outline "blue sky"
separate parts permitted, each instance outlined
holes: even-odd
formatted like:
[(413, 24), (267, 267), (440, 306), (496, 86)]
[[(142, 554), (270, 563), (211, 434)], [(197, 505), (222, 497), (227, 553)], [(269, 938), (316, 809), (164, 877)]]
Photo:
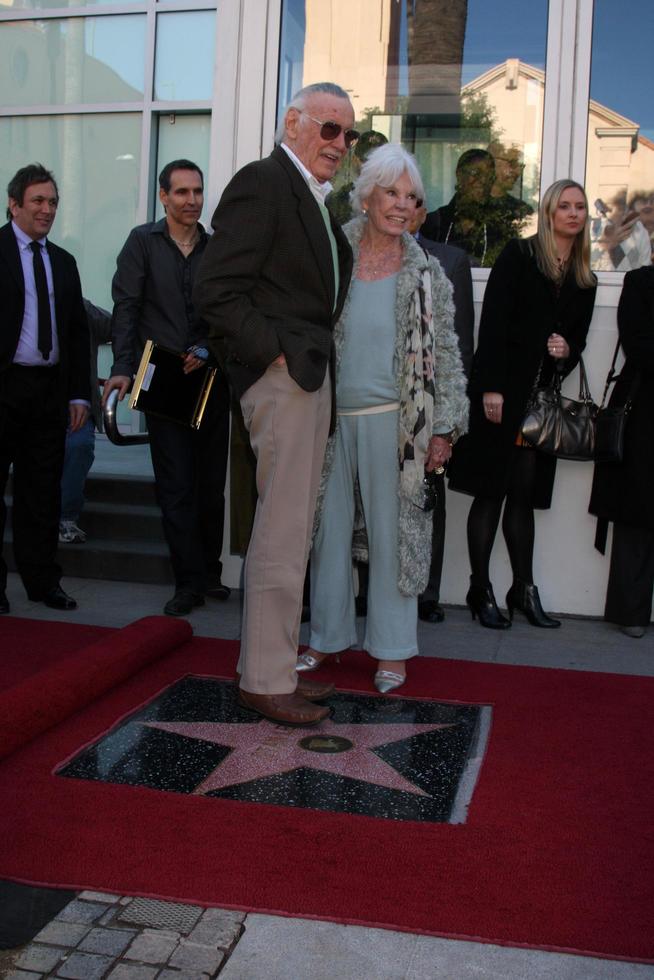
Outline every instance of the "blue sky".
[[(591, 86), (591, 97), (640, 124), (642, 135), (654, 140), (654, 0), (595, 0)], [(542, 69), (545, 65), (548, 0), (469, 0), (464, 57), (463, 80), (464, 84), (492, 66), (512, 56)]]

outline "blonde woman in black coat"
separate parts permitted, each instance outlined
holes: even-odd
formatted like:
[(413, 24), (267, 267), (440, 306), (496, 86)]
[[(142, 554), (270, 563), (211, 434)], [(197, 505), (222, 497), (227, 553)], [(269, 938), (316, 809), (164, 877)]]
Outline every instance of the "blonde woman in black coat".
[[(472, 613), (486, 628), (508, 629), (515, 609), (522, 611), (532, 625), (547, 628), (559, 627), (560, 622), (543, 612), (537, 587), (533, 584), (534, 508), (547, 509), (550, 505), (557, 460), (521, 443), (519, 430), (536, 377), (545, 385), (556, 370), (565, 376), (574, 369), (584, 348), (594, 306), (596, 279), (591, 271), (587, 197), (582, 187), (572, 180), (554, 182), (541, 199), (537, 236), (507, 243), (491, 271), (484, 298), (477, 351), (474, 358), (470, 384), (470, 432), (457, 446), (450, 468), (450, 487), (474, 496), (468, 519), (468, 543), (472, 575), (466, 600)], [(513, 583), (506, 597), (510, 620), (499, 613), (489, 577), (490, 558), (504, 503), (502, 525), (513, 572)]]

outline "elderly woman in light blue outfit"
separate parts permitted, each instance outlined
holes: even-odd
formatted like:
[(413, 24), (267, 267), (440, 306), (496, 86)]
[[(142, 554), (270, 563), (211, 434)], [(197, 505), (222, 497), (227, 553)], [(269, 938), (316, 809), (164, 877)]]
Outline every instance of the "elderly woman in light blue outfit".
[(315, 669), (327, 655), (343, 651), (357, 643), (352, 562), (353, 529), (363, 519), (370, 575), (364, 649), (378, 661), (374, 684), (383, 693), (398, 687), (406, 680), (406, 661), (417, 653), (417, 596), (425, 589), (429, 573), (432, 517), (425, 474), (443, 467), (451, 455), (452, 442), (467, 428), (468, 404), (458, 342), (453, 326), (452, 288), (437, 260), (426, 254), (408, 230), (424, 188), (414, 157), (397, 144), (386, 144), (370, 154), (351, 193), (355, 218), (343, 228), (354, 252), (354, 273), (345, 307), (335, 330), (337, 429), (327, 448), (311, 564), (311, 647), (298, 658), (298, 671)]

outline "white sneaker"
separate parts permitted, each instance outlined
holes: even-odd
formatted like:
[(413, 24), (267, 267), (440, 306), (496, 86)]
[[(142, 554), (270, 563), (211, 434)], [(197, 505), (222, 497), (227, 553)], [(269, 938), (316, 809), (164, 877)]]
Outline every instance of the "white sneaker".
[(59, 522), (59, 533), (58, 535), (60, 543), (84, 543), (87, 539), (86, 533), (77, 526), (73, 520), (64, 520)]

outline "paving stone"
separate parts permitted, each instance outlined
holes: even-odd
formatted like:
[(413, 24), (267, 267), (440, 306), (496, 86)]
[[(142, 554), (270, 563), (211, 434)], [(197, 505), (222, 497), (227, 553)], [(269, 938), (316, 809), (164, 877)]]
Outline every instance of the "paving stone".
[(35, 938), (36, 942), (50, 943), (50, 944), (68, 947), (75, 947), (86, 934), (89, 930), (89, 926), (85, 924), (72, 923), (53, 920), (42, 929)]
[(195, 970), (189, 971), (181, 971), (170, 969), (165, 969), (160, 973), (158, 975), (157, 980), (209, 980), (210, 975), (206, 973), (199, 973)]
[(56, 976), (68, 980), (102, 980), (113, 961), (113, 957), (80, 952), (74, 952), (68, 958), (58, 969)]
[(94, 891), (83, 891), (78, 895), (78, 899), (86, 901), (93, 901), (114, 904), (118, 903), (121, 897), (122, 896)]
[(223, 952), (212, 947), (196, 944), (183, 939), (180, 945), (170, 958), (169, 967), (213, 974), (219, 967), (225, 956)]
[(76, 899), (59, 912), (55, 919), (58, 921), (73, 922), (78, 923), (91, 923), (96, 921), (107, 910), (108, 905)]
[[(20, 970), (15, 970), (6, 976), (5, 980), (41, 980), (44, 974), (31, 972)], [(182, 975), (178, 974), (174, 975), (178, 977)]]
[(16, 962), (17, 966), (26, 970), (36, 972), (47, 973), (54, 969), (66, 954), (65, 950), (47, 945), (35, 944), (30, 944), (23, 952)]
[(104, 954), (119, 957), (137, 934), (135, 930), (97, 928), (93, 928), (79, 945), (79, 949), (87, 952)]
[(134, 960), (145, 963), (165, 964), (178, 945), (181, 938), (179, 933), (150, 930), (146, 930), (136, 937), (125, 954), (125, 959)]
[(246, 914), (217, 908), (210, 908), (205, 911), (200, 920), (188, 937), (190, 942), (227, 949), (234, 943), (240, 934)]
[(106, 980), (154, 980), (158, 973), (158, 967), (145, 966), (120, 962), (108, 976)]
[(112, 924), (116, 918), (117, 915), (120, 910), (120, 905), (111, 907), (96, 921), (96, 925), (101, 926), (107, 926)]

